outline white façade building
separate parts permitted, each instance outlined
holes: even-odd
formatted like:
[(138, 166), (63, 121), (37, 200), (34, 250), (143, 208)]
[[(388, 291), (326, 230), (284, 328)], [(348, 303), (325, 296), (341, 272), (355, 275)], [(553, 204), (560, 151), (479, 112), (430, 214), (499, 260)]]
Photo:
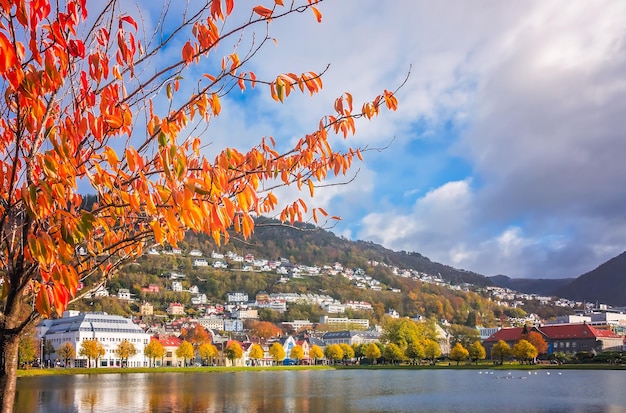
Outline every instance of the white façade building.
[[(77, 357), (69, 362), (72, 367), (87, 367), (88, 359), (79, 355), (82, 341), (97, 339), (105, 347), (105, 354), (98, 362), (98, 367), (121, 367), (121, 361), (114, 353), (121, 342), (126, 340), (133, 344), (138, 354), (128, 359), (127, 367), (139, 367), (147, 365), (147, 360), (144, 356), (144, 349), (150, 340), (150, 334), (146, 333), (130, 319), (115, 315), (110, 315), (103, 312), (91, 313), (81, 313), (74, 311), (66, 311), (60, 319), (43, 321), (38, 327), (39, 334), (56, 349), (68, 341), (74, 348)], [(55, 352), (51, 357), (53, 360), (62, 358)]]

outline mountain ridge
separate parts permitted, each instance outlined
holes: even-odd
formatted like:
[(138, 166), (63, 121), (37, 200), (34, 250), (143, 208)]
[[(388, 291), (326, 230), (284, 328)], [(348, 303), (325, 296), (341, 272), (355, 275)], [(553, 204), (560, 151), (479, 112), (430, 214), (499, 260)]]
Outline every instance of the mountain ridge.
[(554, 294), (567, 298), (577, 300), (595, 301), (614, 306), (626, 306), (626, 296), (624, 292), (626, 288), (626, 251), (607, 261), (596, 268), (580, 276), (570, 283), (556, 290)]

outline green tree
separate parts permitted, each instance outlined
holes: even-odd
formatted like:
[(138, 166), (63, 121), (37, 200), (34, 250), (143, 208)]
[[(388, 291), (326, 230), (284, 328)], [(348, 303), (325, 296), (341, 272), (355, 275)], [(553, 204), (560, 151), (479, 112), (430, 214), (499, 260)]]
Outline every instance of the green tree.
[(502, 366), (504, 359), (512, 356), (512, 350), (508, 343), (502, 340), (500, 340), (494, 344), (491, 350), (491, 355), (492, 359), (500, 359), (500, 363)]
[(334, 364), (335, 363), (343, 358), (343, 351), (339, 345), (337, 344), (326, 345), (324, 352), (325, 357)]
[(514, 345), (513, 349), (513, 353), (516, 358), (520, 360), (520, 364), (527, 360), (528, 364), (532, 360), (536, 358), (538, 354), (537, 350), (528, 340), (521, 339)]
[(479, 332), (476, 328), (472, 327), (462, 326), (464, 325), (452, 324), (449, 329), (450, 335), (450, 341), (452, 344), (461, 343), (463, 347), (468, 348), (473, 343), (478, 340), (480, 340), (480, 336)]
[(475, 328), (477, 324), (477, 316), (475, 311), (470, 311), (468, 314), (467, 321), (466, 319), (465, 326), (472, 328), (476, 329)]
[(34, 359), (37, 352), (37, 345), (33, 334), (26, 334), (21, 337), (19, 342), (18, 353), (18, 360), (20, 365), (28, 366)]
[(365, 357), (370, 360), (371, 364), (374, 364), (376, 360), (378, 360), (381, 356), (381, 352), (379, 346), (375, 343), (371, 343), (369, 344), (368, 344), (365, 350)]
[(289, 355), (290, 359), (295, 360), (298, 364), (304, 357), (304, 350), (301, 345), (295, 345), (291, 350)]
[(486, 351), (479, 340), (477, 340), (468, 348), (469, 354), (470, 359), (474, 361), (477, 365), (479, 360), (484, 360), (486, 357)]
[(436, 359), (441, 356), (441, 349), (438, 342), (434, 340), (430, 339), (426, 339), (424, 342), (424, 358), (431, 361), (433, 365)]
[(349, 345), (345, 343), (342, 343), (338, 345), (342, 348), (343, 356), (342, 358), (346, 363), (348, 359), (350, 359), (354, 358), (355, 354), (354, 349)]
[(105, 355), (105, 350), (103, 345), (97, 340), (84, 340), (81, 344), (79, 355), (88, 358), (88, 367), (91, 367), (91, 360), (94, 359), (97, 367), (99, 358)]
[(255, 364), (259, 365), (259, 360), (262, 360), (264, 357), (264, 353), (263, 349), (260, 344), (255, 343), (250, 346), (248, 357), (255, 362), (257, 362)]
[(225, 356), (231, 361), (231, 365), (235, 366), (235, 360), (241, 359), (243, 356), (243, 350), (239, 342), (235, 341), (230, 341), (227, 345), (224, 351)]
[(410, 359), (415, 363), (419, 363), (425, 356), (424, 346), (422, 341), (415, 341), (408, 346), (405, 352), (406, 357)]
[(393, 364), (397, 364), (397, 362), (403, 360), (404, 356), (402, 349), (394, 343), (390, 343), (385, 346), (383, 354), (385, 359)]
[(449, 356), (450, 360), (456, 361), (457, 365), (459, 365), (460, 361), (467, 359), (469, 356), (469, 351), (459, 342), (455, 344), (455, 345), (451, 350)]
[(122, 367), (126, 367), (128, 364), (128, 359), (136, 355), (137, 351), (135, 345), (127, 340), (123, 340), (123, 341), (119, 343), (115, 350), (116, 356), (120, 358), (122, 363)]
[(324, 357), (324, 353), (322, 349), (317, 345), (312, 345), (309, 351), (309, 358), (314, 360), (313, 361), (314, 365), (316, 364), (318, 359), (322, 359)]
[(201, 358), (201, 359), (205, 361), (207, 365), (218, 355), (218, 350), (214, 344), (210, 343), (204, 343), (199, 347), (198, 352)]
[(407, 318), (401, 318), (388, 321), (385, 325), (381, 337), (381, 341), (385, 343), (392, 343), (405, 350), (409, 344), (426, 338), (436, 339), (436, 333), (432, 324), (424, 322), (417, 323)]
[(69, 367), (69, 362), (70, 360), (75, 358), (76, 354), (75, 350), (73, 346), (70, 342), (65, 342), (58, 348), (57, 353), (62, 360), (64, 361), (64, 365)]
[(166, 352), (165, 348), (159, 340), (155, 339), (151, 339), (149, 343), (145, 346), (144, 351), (145, 356), (151, 360), (151, 365), (154, 367), (156, 363), (156, 359), (161, 359), (165, 356)]
[(283, 360), (285, 359), (286, 355), (284, 348), (279, 342), (274, 342), (270, 348), (269, 353), (272, 358), (274, 362), (279, 363)]
[(178, 347), (175, 352), (177, 358), (182, 358), (184, 362), (184, 366), (187, 367), (188, 363), (187, 362), (188, 359), (192, 359), (194, 356), (194, 350), (193, 345), (189, 342), (185, 340), (183, 340), (181, 344)]

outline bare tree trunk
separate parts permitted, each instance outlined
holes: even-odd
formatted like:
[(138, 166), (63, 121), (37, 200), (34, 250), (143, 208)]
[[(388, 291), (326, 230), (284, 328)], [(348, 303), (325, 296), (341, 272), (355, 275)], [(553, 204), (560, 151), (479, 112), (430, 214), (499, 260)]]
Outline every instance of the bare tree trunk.
[(2, 408), (1, 413), (12, 413), (15, 398), (18, 361), (18, 356), (19, 336), (15, 335), (2, 334), (0, 337), (0, 347), (1, 351), (0, 358), (0, 399)]

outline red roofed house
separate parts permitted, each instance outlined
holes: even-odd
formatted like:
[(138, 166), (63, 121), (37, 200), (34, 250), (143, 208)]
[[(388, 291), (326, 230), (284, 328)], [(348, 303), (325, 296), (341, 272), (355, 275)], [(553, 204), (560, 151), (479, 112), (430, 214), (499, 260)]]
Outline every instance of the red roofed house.
[[(152, 337), (152, 339), (156, 339), (162, 344), (165, 350), (165, 355), (162, 361), (162, 366), (178, 366), (184, 362), (184, 360), (178, 360), (176, 355), (176, 351), (182, 342), (182, 339), (175, 336), (167, 335), (157, 335)], [(160, 361), (156, 359), (156, 366), (161, 365)]]
[[(548, 355), (557, 352), (569, 353), (584, 352), (621, 351), (624, 338), (608, 330), (602, 330), (594, 328), (586, 324), (557, 324), (531, 328), (527, 331), (535, 331), (541, 334), (548, 345)], [(488, 357), (491, 357), (491, 347), (501, 339), (512, 347), (521, 338), (524, 328), (521, 327), (517, 328), (503, 328), (491, 336), (483, 342)]]

